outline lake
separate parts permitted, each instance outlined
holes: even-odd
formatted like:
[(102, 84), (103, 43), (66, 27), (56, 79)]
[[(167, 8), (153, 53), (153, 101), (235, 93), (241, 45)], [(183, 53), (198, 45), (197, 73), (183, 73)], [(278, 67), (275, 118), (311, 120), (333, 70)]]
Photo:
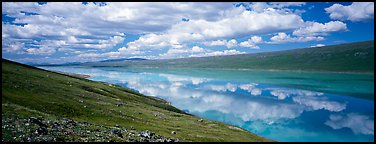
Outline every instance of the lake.
[(54, 67), (38, 67), (49, 70), (67, 72), (90, 75), (91, 80), (107, 82), (127, 87), (146, 95), (158, 97), (167, 100), (174, 106), (196, 116), (223, 122), (237, 126), (264, 137), (279, 141), (374, 141), (374, 74), (356, 74), (312, 72), (269, 71), (253, 70), (230, 70), (208, 69), (168, 69), (144, 68), (95, 67), (61, 66)]

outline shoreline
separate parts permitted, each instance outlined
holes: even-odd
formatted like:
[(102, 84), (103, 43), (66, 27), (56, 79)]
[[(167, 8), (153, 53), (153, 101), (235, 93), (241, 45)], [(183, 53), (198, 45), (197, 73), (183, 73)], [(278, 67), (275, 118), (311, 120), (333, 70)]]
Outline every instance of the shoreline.
[(62, 74), (67, 75), (75, 77), (82, 78), (86, 79), (92, 77), (89, 75), (81, 74), (73, 73), (58, 71), (52, 71), (60, 74)]
[[(250, 71), (273, 71), (294, 72), (298, 72), (315, 73), (331, 73), (348, 74), (357, 74), (370, 75), (374, 75), (374, 72), (362, 72), (338, 71), (327, 71), (321, 70), (323, 71), (317, 70), (292, 70), (274, 69), (261, 69), (243, 68), (189, 68), (171, 67), (126, 67), (129, 68), (145, 68), (149, 69), (158, 68), (177, 69), (198, 69), (215, 70), (233, 70)], [(106, 67), (115, 67), (113, 66), (103, 66)], [(117, 67), (122, 67), (120, 66), (114, 66)]]

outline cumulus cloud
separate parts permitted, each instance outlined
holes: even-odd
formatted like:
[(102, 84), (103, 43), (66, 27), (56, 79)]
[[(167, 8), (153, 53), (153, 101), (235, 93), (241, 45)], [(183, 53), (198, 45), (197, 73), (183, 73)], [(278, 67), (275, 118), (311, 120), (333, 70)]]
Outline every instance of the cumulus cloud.
[[(198, 19), (216, 20), (221, 15), (217, 12), (222, 9), (228, 9), (233, 6), (223, 3), (211, 3), (209, 6), (204, 3), (115, 3), (99, 4), (89, 3), (85, 4), (79, 3), (56, 3), (52, 2), (42, 5), (30, 2), (20, 3), (3, 2), (2, 12), (8, 16), (16, 18), (14, 23), (22, 23), (27, 25), (22, 26), (10, 24), (2, 24), (2, 30), (3, 41), (6, 39), (16, 41), (21, 38), (30, 40), (35, 39), (58, 41), (66, 42), (62, 47), (75, 48), (111, 48), (120, 43), (124, 40), (122, 33), (141, 34), (155, 32), (160, 32), (168, 29), (174, 24), (181, 21), (182, 16), (187, 18)], [(43, 45), (39, 45), (27, 51), (36, 55), (38, 51), (47, 53), (45, 49), (37, 50)], [(26, 51), (27, 45), (22, 48)], [(33, 13), (32, 15), (25, 13)]]
[(206, 46), (226, 46), (227, 48), (231, 48), (239, 46), (240, 47), (247, 47), (252, 48), (259, 49), (259, 48), (256, 44), (264, 42), (262, 41), (262, 37), (258, 36), (252, 36), (251, 38), (246, 41), (241, 42), (239, 43), (234, 39), (228, 40), (230, 41), (224, 40), (217, 40), (208, 42), (204, 42), (202, 43)]
[(278, 98), (279, 100), (283, 100), (287, 98), (287, 97), (294, 96), (318, 96), (323, 95), (323, 93), (310, 91), (304, 90), (295, 90), (280, 88), (269, 88), (266, 90), (270, 90), (270, 94), (273, 96), (279, 97)]
[(243, 52), (232, 49), (232, 50), (216, 51), (209, 52), (205, 53), (195, 54), (189, 55), (189, 57), (201, 57), (214, 56), (229, 55), (241, 54), (245, 54), (245, 52)]
[(277, 7), (281, 8), (283, 7), (298, 6), (302, 6), (306, 4), (305, 2), (270, 2), (270, 5), (274, 6), (272, 7)]
[(339, 4), (334, 4), (331, 6), (327, 8), (325, 8), (326, 13), (328, 13), (331, 19), (346, 20), (353, 21), (355, 22), (369, 20), (374, 18), (374, 2), (354, 2), (350, 5), (346, 6)]
[(308, 26), (303, 27), (298, 29), (293, 32), (293, 35), (300, 36), (313, 36), (322, 35), (326, 35), (330, 32), (342, 31), (346, 31), (347, 30), (347, 26), (345, 23), (338, 21), (330, 21), (332, 22), (325, 23), (323, 24), (315, 22), (307, 22), (306, 25)]
[(343, 110), (346, 109), (346, 103), (341, 103), (333, 101), (329, 101), (326, 97), (321, 97), (303, 96), (296, 96), (292, 98), (294, 102), (295, 102), (299, 104), (305, 105), (312, 108), (314, 110), (324, 109), (329, 111), (338, 112)]
[(239, 46), (243, 47), (247, 47), (256, 49), (260, 49), (258, 48), (260, 47), (255, 44), (261, 43), (263, 42), (262, 37), (258, 36), (252, 36), (251, 38), (246, 41), (241, 42), (239, 45)]
[[(221, 19), (215, 21), (211, 21), (203, 19), (191, 19), (187, 22), (181, 22), (174, 25), (163, 34), (149, 34), (141, 37), (137, 40), (128, 44), (129, 47), (150, 48), (171, 47), (176, 44), (182, 44), (193, 41), (200, 42), (210, 41), (206, 45), (218, 46), (219, 45), (226, 45), (229, 49), (238, 45), (236, 40), (232, 39), (228, 41), (224, 40), (233, 37), (238, 37), (250, 35), (266, 34), (271, 32), (275, 32), (288, 30), (292, 30), (304, 25), (303, 19), (299, 16), (295, 14), (283, 14), (272, 11), (267, 11), (259, 13), (254, 11), (248, 11), (243, 7), (237, 7), (229, 11), (225, 11)], [(244, 43), (242, 46), (249, 46)]]
[(278, 44), (292, 42), (299, 42), (316, 41), (320, 41), (324, 40), (324, 37), (320, 36), (311, 36), (295, 37), (291, 37), (291, 35), (281, 32), (278, 33), (278, 34), (270, 38), (271, 41), (270, 41), (266, 43), (273, 44)]
[[(304, 107), (295, 104), (281, 103), (275, 103), (275, 101), (271, 99), (267, 99), (261, 100), (256, 97), (249, 97), (253, 99), (239, 99), (230, 94), (224, 94), (227, 92), (235, 92), (239, 86), (231, 83), (226, 83), (222, 85), (216, 84), (195, 85), (196, 87), (187, 86), (186, 84), (193, 82), (191, 78), (183, 76), (164, 74), (159, 75), (162, 76), (169, 80), (169, 82), (153, 82), (143, 83), (142, 80), (136, 80), (130, 76), (125, 77), (120, 75), (118, 76), (122, 81), (127, 83), (127, 86), (133, 89), (139, 90), (141, 93), (153, 96), (158, 96), (170, 101), (175, 105), (184, 109), (187, 109), (191, 112), (200, 113), (204, 113), (208, 111), (217, 111), (226, 114), (232, 114), (244, 121), (262, 120), (268, 122), (275, 122), (281, 119), (290, 119), (298, 117), (304, 110)], [(255, 84), (254, 84), (240, 86), (243, 88), (247, 88), (251, 85), (255, 86)], [(206, 81), (210, 83), (210, 80)]]
[(228, 91), (235, 92), (237, 88), (237, 85), (229, 83), (225, 84), (227, 85), (217, 85), (211, 84), (207, 85), (206, 84), (204, 88), (207, 89), (220, 92), (224, 92)]
[(227, 40), (216, 40), (214, 41), (206, 42), (202, 43), (207, 46), (223, 46), (227, 45)]
[(322, 47), (326, 45), (324, 44), (318, 44), (310, 46), (311, 47)]
[(248, 91), (250, 93), (252, 94), (250, 95), (257, 96), (262, 94), (262, 89), (258, 88), (256, 88), (256, 85), (258, 84), (252, 83), (248, 84), (245, 84), (239, 85), (239, 88), (243, 90)]
[(242, 4), (254, 11), (259, 12), (271, 11), (281, 13), (289, 13), (300, 14), (306, 11), (303, 10), (297, 9), (290, 9), (287, 7), (298, 7), (302, 6), (306, 4), (305, 2), (268, 2), (270, 3), (264, 2), (253, 2), (249, 4)]
[(3, 49), (1, 50), (11, 53), (19, 53), (22, 49), (24, 47), (24, 43), (20, 42), (14, 42), (6, 41), (2, 41), (2, 47)]
[(197, 53), (201, 53), (206, 52), (206, 50), (198, 46), (193, 46), (191, 49), (179, 48), (178, 49), (174, 48), (168, 50), (167, 53), (162, 54), (158, 55), (163, 58), (173, 58), (179, 56), (181, 57), (187, 55)]
[(328, 120), (324, 123), (334, 129), (350, 128), (355, 134), (359, 134), (374, 135), (374, 120), (369, 117), (370, 116), (363, 115), (356, 113), (349, 113), (345, 115), (336, 114), (332, 114), (329, 116), (329, 120)]
[[(165, 58), (172, 54), (189, 54), (178, 57), (201, 56), (209, 56), (235, 54), (244, 53), (233, 49), (239, 47), (245, 47), (259, 49), (257, 45), (263, 43), (268, 44), (277, 43), (315, 41), (323, 40), (326, 33), (344, 30), (345, 26), (339, 22), (320, 23), (304, 21), (298, 9), (290, 9), (290, 7), (300, 7), (306, 3), (252, 3), (241, 6), (235, 6), (230, 3), (140, 3), (136, 2), (130, 3), (107, 3), (103, 4), (93, 3), (59, 3), (51, 2), (41, 5), (37, 3), (19, 3), (3, 2), (2, 13), (15, 19), (12, 23), (2, 23), (2, 34), (4, 52), (14, 52), (18, 53), (50, 55), (56, 52), (63, 52), (69, 56), (64, 59), (76, 58), (81, 53), (92, 53), (88, 50), (97, 49), (100, 54), (96, 58), (104, 58), (108, 56), (112, 58), (131, 56)], [(216, 51), (209, 50), (204, 47), (190, 49), (191, 43), (209, 46), (225, 46), (232, 50)], [(140, 36), (139, 38), (122, 45), (128, 34)], [(279, 33), (269, 42), (263, 42), (262, 36)], [(285, 34), (293, 31), (297, 31), (293, 35), (299, 37), (293, 37)], [(238, 38), (251, 37), (244, 41), (238, 41)], [(168, 50), (166, 54), (157, 55), (162, 51)], [(152, 55), (147, 55), (149, 51), (153, 51)], [(24, 43), (22, 45), (16, 43)]]
[(42, 46), (44, 47), (36, 48), (30, 48), (26, 49), (26, 51), (28, 54), (41, 55), (50, 55), (54, 53), (55, 51), (55, 49), (50, 47), (48, 47)]

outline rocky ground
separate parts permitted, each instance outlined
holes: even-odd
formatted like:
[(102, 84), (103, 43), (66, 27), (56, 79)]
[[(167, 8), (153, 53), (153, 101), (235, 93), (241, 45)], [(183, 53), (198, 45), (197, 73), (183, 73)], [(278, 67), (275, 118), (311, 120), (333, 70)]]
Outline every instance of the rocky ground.
[[(180, 139), (171, 139), (163, 136), (157, 135), (153, 132), (147, 130), (145, 131), (139, 131), (133, 128), (134, 127), (127, 128), (116, 125), (112, 127), (105, 126), (92, 124), (84, 121), (75, 121), (71, 119), (64, 118), (56, 120), (40, 117), (19, 118), (15, 116), (9, 116), (2, 115), (2, 134), (3, 132), (2, 142), (16, 141), (21, 142), (90, 142), (178, 142)], [(4, 136), (4, 132), (12, 134)]]

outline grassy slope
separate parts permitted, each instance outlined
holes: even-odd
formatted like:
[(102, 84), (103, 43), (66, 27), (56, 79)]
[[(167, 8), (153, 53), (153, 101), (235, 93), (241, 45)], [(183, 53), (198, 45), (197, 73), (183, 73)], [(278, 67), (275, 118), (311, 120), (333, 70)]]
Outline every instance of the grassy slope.
[[(129, 128), (132, 126), (139, 130), (149, 130), (153, 131), (157, 134), (173, 138), (178, 138), (182, 141), (268, 141), (268, 140), (246, 131), (232, 128), (228, 125), (223, 123), (207, 120), (203, 122), (197, 122), (200, 118), (186, 114), (175, 108), (167, 104), (165, 101), (143, 95), (122, 87), (69, 76), (39, 69), (9, 61), (2, 59), (2, 111), (3, 117), (10, 113), (25, 118), (32, 116), (39, 115), (55, 118), (70, 118), (76, 121), (86, 121), (94, 124), (108, 126), (113, 126), (117, 124), (123, 127)], [(116, 106), (117, 103), (124, 103), (124, 106)], [(7, 134), (3, 130), (3, 138)], [(176, 134), (171, 134), (171, 131), (176, 131)], [(154, 114), (158, 114), (157, 118)], [(83, 103), (78, 101), (83, 100)]]
[(195, 58), (172, 59), (168, 60), (150, 60), (144, 61), (122, 62), (87, 63), (82, 65), (93, 66), (113, 66), (136, 67), (160, 67), (183, 68), (219, 68), (242, 69), (268, 69), (291, 70), (307, 70), (324, 71), (347, 72), (374, 72), (374, 41), (366, 41), (364, 42), (360, 42), (345, 44), (312, 48), (307, 48), (273, 52), (251, 54), (247, 54), (224, 56), (219, 56)]

